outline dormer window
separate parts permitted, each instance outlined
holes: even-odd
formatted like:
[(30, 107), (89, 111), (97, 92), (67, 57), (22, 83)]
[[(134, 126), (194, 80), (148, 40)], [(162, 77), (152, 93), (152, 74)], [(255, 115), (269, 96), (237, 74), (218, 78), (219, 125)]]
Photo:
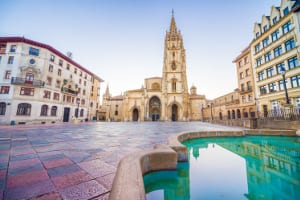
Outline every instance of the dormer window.
[(268, 29), (268, 26), (266, 24), (263, 28), (263, 29), (265, 33)]
[(289, 8), (287, 6), (283, 11), (283, 15), (286, 16), (289, 12)]
[(16, 52), (16, 45), (11, 45), (10, 52)]
[(260, 35), (260, 33), (258, 32), (256, 32), (256, 37), (257, 39)]
[(274, 25), (275, 24), (276, 24), (278, 20), (277, 17), (274, 17), (272, 20)]

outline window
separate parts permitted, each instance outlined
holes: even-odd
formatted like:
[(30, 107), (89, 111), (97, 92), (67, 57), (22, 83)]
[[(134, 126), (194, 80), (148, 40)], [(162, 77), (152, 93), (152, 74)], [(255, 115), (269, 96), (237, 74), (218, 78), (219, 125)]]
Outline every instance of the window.
[(31, 47), (29, 49), (29, 53), (30, 55), (39, 56), (39, 49), (38, 49)]
[[(278, 82), (279, 88), (279, 90), (284, 90), (284, 84), (283, 80), (282, 80)], [(287, 85), (287, 80), (285, 82)]]
[(256, 53), (260, 51), (260, 43), (256, 45), (255, 46), (255, 51)]
[(34, 96), (34, 88), (31, 88), (21, 87), (20, 91), (20, 95), (30, 96)]
[(0, 89), (0, 94), (9, 94), (10, 86), (1, 86)]
[(246, 77), (250, 76), (250, 70), (248, 69), (246, 69), (245, 73), (246, 71)]
[(57, 114), (57, 106), (52, 106), (51, 109), (51, 116), (56, 116)]
[(84, 113), (84, 109), (81, 109), (80, 112), (80, 117), (83, 117)]
[(79, 78), (79, 84), (83, 83), (82, 82), (81, 78), (80, 80)]
[(273, 42), (277, 40), (279, 37), (279, 30), (277, 30), (271, 34), (272, 40)]
[(50, 61), (53, 62), (55, 61), (55, 56), (54, 55), (50, 55)]
[(264, 55), (265, 59), (265, 62), (267, 62), (271, 60), (271, 52), (269, 52)]
[(85, 105), (85, 100), (83, 99), (81, 99), (81, 105)]
[(59, 66), (61, 66), (62, 68), (63, 64), (63, 60), (61, 59), (59, 59)]
[(77, 68), (74, 68), (74, 73), (77, 74)]
[(295, 48), (296, 44), (295, 46), (295, 42), (294, 39), (292, 39), (288, 41), (285, 43), (286, 52), (291, 50), (291, 49)]
[(14, 56), (9, 56), (8, 60), (8, 64), (13, 64), (14, 60)]
[(271, 83), (268, 85), (270, 94), (272, 92), (276, 92), (277, 91), (276, 86), (276, 84), (275, 83)]
[(274, 71), (273, 67), (266, 69), (266, 73), (268, 78), (273, 76), (274, 75)]
[(250, 90), (252, 89), (251, 84), (251, 82), (249, 80), (247, 83), (247, 89)]
[(83, 95), (86, 95), (86, 91), (87, 90), (83, 89)]
[(246, 96), (242, 96), (242, 102), (245, 103), (246, 103)]
[(300, 75), (296, 75), (298, 76), (291, 77), (291, 84), (293, 88), (298, 87), (300, 86)]
[(53, 65), (50, 64), (48, 70), (49, 72), (53, 72)]
[(84, 81), (84, 86), (86, 86), (86, 81)]
[(244, 84), (241, 84), (241, 91), (245, 91)]
[(273, 50), (274, 52), (274, 57), (277, 57), (281, 55), (282, 53), (282, 48), (283, 47), (279, 46), (277, 47)]
[(291, 69), (295, 68), (299, 66), (299, 62), (297, 56), (294, 57), (289, 59), (288, 60), (288, 65), (289, 69)]
[(47, 116), (48, 110), (48, 105), (42, 105), (41, 107), (41, 111), (40, 116)]
[(10, 52), (16, 52), (16, 45), (11, 45)]
[(6, 109), (6, 103), (4, 102), (0, 102), (0, 115), (5, 115)]
[(265, 47), (269, 45), (269, 37), (267, 37), (261, 42), (263, 43), (263, 47)]
[(34, 79), (34, 74), (30, 73), (26, 73), (25, 78), (25, 82), (27, 82), (32, 83), (32, 82)]
[(56, 85), (55, 86), (56, 88), (60, 88), (61, 82), (60, 80), (56, 80)]
[(249, 63), (249, 61), (248, 57), (246, 57), (245, 56), (244, 61), (245, 64)]
[(18, 106), (16, 115), (17, 115), (21, 116), (19, 115), (26, 116), (30, 116), (31, 110), (31, 104), (25, 103), (20, 103)]
[(273, 24), (276, 24), (278, 22), (278, 18), (276, 17), (275, 16), (272, 20)]
[(43, 98), (50, 99), (51, 93), (52, 92), (46, 90), (45, 89)]
[(285, 64), (284, 63), (280, 63), (276, 65), (276, 68), (277, 74), (280, 74), (282, 68), (285, 68)]
[(268, 29), (268, 26), (266, 24), (263, 28), (263, 29), (265, 33)]
[(258, 38), (260, 34), (259, 32), (256, 32), (256, 38)]
[(176, 79), (172, 79), (172, 92), (176, 92)]
[(77, 107), (75, 110), (75, 117), (78, 118), (79, 109)]
[(80, 71), (79, 76), (82, 77), (82, 71)]
[(264, 72), (262, 71), (258, 73), (258, 79), (259, 81), (264, 79), (265, 77), (264, 76)]
[(289, 8), (287, 7), (283, 10), (283, 14), (284, 16), (288, 14), (289, 12)]
[(52, 84), (52, 78), (51, 77), (47, 77), (46, 85), (47, 85), (51, 86)]
[(80, 94), (81, 90), (81, 88), (78, 88), (77, 93)]
[(256, 60), (257, 66), (260, 66), (262, 63), (262, 58), (261, 57), (257, 59)]
[(10, 79), (11, 73), (11, 72), (12, 71), (9, 70), (5, 71), (5, 74), (4, 79)]
[(253, 101), (253, 96), (252, 95), (248, 95), (248, 101), (251, 102)]
[(59, 95), (60, 97), (59, 93), (54, 92), (53, 99), (55, 100), (59, 100)]
[(260, 89), (260, 94), (263, 95), (267, 93), (266, 86), (261, 86)]
[(283, 35), (284, 34), (288, 32), (291, 30), (291, 21), (288, 21), (287, 23), (282, 26)]
[(244, 77), (244, 73), (242, 72), (240, 72), (240, 79), (243, 79)]
[(61, 76), (62, 72), (62, 70), (60, 69), (58, 69), (58, 76)]

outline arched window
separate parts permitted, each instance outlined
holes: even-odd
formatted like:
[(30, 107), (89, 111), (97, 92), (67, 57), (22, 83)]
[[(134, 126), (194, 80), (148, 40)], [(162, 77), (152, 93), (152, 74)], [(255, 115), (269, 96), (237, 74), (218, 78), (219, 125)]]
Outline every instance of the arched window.
[(16, 115), (21, 115), (30, 116), (31, 110), (31, 104), (25, 103), (21, 103), (17, 105), (19, 106), (18, 107)]
[(56, 116), (57, 114), (57, 106), (52, 106), (51, 111), (51, 116)]
[(172, 92), (176, 92), (176, 84), (177, 80), (176, 79), (172, 79)]
[(83, 117), (84, 113), (84, 109), (81, 109), (80, 112), (80, 117)]
[(1, 102), (0, 105), (0, 115), (5, 115), (6, 109), (6, 103), (5, 102)]
[(48, 110), (48, 105), (42, 105), (41, 110), (40, 116), (47, 116)]

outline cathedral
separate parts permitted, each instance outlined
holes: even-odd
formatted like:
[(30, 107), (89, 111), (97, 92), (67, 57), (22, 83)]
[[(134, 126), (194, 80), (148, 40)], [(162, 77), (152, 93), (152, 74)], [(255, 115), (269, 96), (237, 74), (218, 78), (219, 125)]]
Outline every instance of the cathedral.
[(164, 56), (162, 73), (162, 77), (151, 77), (145, 79), (143, 87), (139, 89), (126, 91), (123, 95), (117, 96), (111, 96), (108, 85), (104, 96), (103, 94), (102, 109), (103, 117), (108, 121), (184, 121), (203, 120), (203, 108), (207, 108), (207, 102), (205, 96), (197, 94), (197, 89), (194, 85), (190, 89), (190, 94), (188, 88), (186, 70), (186, 56), (181, 32), (177, 28), (174, 16), (174, 14), (172, 14), (169, 30), (166, 32), (164, 50)]

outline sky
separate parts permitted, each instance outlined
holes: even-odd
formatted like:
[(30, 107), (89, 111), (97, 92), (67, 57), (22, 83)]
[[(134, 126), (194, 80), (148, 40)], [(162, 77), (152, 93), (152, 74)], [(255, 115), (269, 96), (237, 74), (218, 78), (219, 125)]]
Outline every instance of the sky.
[(164, 43), (165, 34), (169, 28), (173, 8), (177, 27), (181, 31), (186, 52), (187, 76), (189, 89), (194, 84), (197, 88), (197, 93), (204, 95), (209, 99), (213, 99), (233, 91), (238, 85), (235, 64), (231, 62), (246, 48), (253, 38), (253, 28), (255, 22), (260, 22), (262, 15), (269, 15), (271, 6), (280, 6), (280, 0), (62, 0), (58, 1), (48, 0), (0, 0), (0, 36), (20, 36), (43, 43), (47, 44), (64, 53), (69, 51), (73, 53), (73, 60), (105, 80), (101, 85), (100, 93), (104, 94), (107, 83), (113, 96), (119, 95), (127, 90), (138, 89), (144, 84), (144, 79), (149, 77), (162, 76)]

